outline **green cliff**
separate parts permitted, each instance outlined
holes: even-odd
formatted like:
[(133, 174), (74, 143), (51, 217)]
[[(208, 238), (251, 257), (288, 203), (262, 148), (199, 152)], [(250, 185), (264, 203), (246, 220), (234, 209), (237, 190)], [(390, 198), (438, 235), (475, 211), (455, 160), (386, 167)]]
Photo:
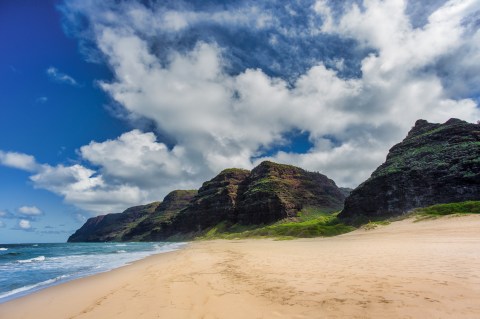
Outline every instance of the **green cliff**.
[[(297, 167), (269, 162), (263, 162), (251, 171), (240, 169), (226, 169), (212, 179), (204, 183), (198, 191), (175, 191), (166, 196), (161, 204), (157, 203), (154, 209), (147, 215), (139, 215), (137, 219), (125, 218), (122, 213), (91, 218), (75, 234), (70, 237), (68, 241), (154, 241), (181, 238), (190, 238), (201, 234), (210, 228), (220, 224), (230, 227), (236, 225), (257, 225), (270, 224), (283, 219), (291, 219), (297, 217), (300, 211), (306, 209), (329, 213), (342, 208), (345, 195), (330, 179), (319, 173), (306, 171)], [(121, 233), (115, 230), (115, 235), (109, 233), (111, 229), (122, 229)], [(113, 217), (119, 215), (123, 218)]]
[(356, 223), (371, 219), (380, 219), (388, 217), (401, 215), (415, 208), (444, 203), (449, 203), (480, 199), (480, 125), (468, 123), (457, 119), (451, 119), (443, 124), (428, 123), (424, 120), (418, 120), (405, 139), (400, 143), (391, 148), (385, 162), (374, 171), (369, 179), (353, 190), (345, 202), (345, 207), (338, 217), (344, 220)]

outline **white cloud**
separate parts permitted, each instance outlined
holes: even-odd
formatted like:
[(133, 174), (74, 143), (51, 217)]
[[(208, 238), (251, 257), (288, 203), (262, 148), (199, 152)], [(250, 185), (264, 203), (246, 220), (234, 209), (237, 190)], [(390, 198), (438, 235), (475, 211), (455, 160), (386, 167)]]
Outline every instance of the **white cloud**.
[[(65, 15), (81, 13), (90, 20), (91, 29), (84, 32), (105, 58), (114, 75), (110, 81), (100, 81), (101, 87), (133, 118), (150, 118), (173, 142), (173, 148), (157, 140), (154, 134), (133, 130), (111, 140), (93, 142), (80, 148), (79, 155), (84, 163), (70, 166), (39, 164), (30, 155), (0, 152), (0, 163), (33, 172), (31, 179), (36, 187), (47, 189), (63, 197), (66, 202), (97, 214), (120, 211), (129, 206), (160, 199), (175, 188), (194, 188), (226, 167), (250, 168), (267, 157), (260, 153), (287, 142), (284, 137), (294, 130), (305, 133), (313, 147), (305, 153), (277, 152), (267, 158), (322, 172), (343, 186), (357, 186), (384, 160), (389, 148), (403, 138), (418, 118), (442, 123), (452, 116), (473, 122), (480, 118), (479, 109), (469, 94), (478, 88), (480, 70), (475, 58), (480, 55), (480, 32), (467, 21), (471, 13), (480, 9), (478, 1), (448, 1), (443, 6), (435, 7), (421, 27), (413, 27), (406, 10), (406, 1), (367, 0), (360, 9), (356, 4), (346, 4), (343, 13), (334, 12), (327, 1), (318, 1), (309, 10), (322, 21), (304, 33), (322, 33), (356, 41), (373, 52), (361, 60), (361, 73), (359, 77), (347, 79), (318, 61), (297, 78), (288, 82), (261, 69), (246, 69), (239, 73), (231, 74), (227, 72), (226, 50), (213, 41), (197, 43), (191, 50), (170, 48), (168, 56), (158, 54), (154, 34), (164, 28), (173, 33), (212, 18), (219, 25), (235, 24), (245, 28), (272, 28), (280, 25), (273, 17), (250, 4), (235, 11), (196, 12), (185, 10), (166, 10), (157, 5), (150, 8), (131, 2), (120, 3), (114, 9), (104, 2), (86, 1), (71, 1), (64, 10)], [(341, 59), (327, 61), (341, 71), (348, 66), (348, 61)], [(276, 33), (281, 36), (288, 32), (285, 28)], [(440, 72), (450, 72), (449, 81)]]
[(6, 226), (4, 222), (2, 221), (0, 221), (0, 228), (4, 228)]
[(28, 171), (34, 171), (39, 167), (35, 160), (33, 156), (15, 152), (5, 152), (0, 150), (0, 164), (10, 167), (16, 168)]
[[(97, 215), (122, 211), (128, 207), (144, 203), (160, 200), (169, 192), (175, 189), (190, 189), (197, 188), (205, 179), (205, 175), (193, 172), (181, 149), (168, 150), (164, 144), (156, 142), (155, 137), (152, 133), (141, 133), (138, 129), (124, 134), (117, 139), (101, 143), (93, 142), (81, 148), (79, 153), (84, 159), (102, 168), (99, 172), (78, 164), (67, 166), (61, 164), (54, 166), (36, 163), (35, 159), (30, 156), (35, 164), (36, 169), (30, 177), (34, 187), (48, 190), (63, 197), (65, 202)], [(17, 210), (19, 214), (31, 218), (42, 214), (41, 210), (34, 206), (22, 206)], [(185, 163), (178, 163), (180, 159), (185, 159)], [(25, 157), (30, 157), (25, 154), (19, 154)], [(17, 168), (27, 169), (18, 165)]]
[(29, 220), (21, 219), (20, 219), (18, 223), (18, 227), (23, 230), (31, 230), (32, 227)]
[(138, 187), (122, 184), (118, 184), (113, 181), (111, 185), (105, 183), (103, 176), (98, 174), (93, 170), (78, 164), (70, 166), (59, 165), (55, 166), (45, 165), (35, 174), (29, 178), (33, 181), (35, 187), (49, 190), (63, 197), (66, 203), (73, 204), (82, 209), (93, 212), (97, 214), (114, 212), (125, 208), (134, 203), (141, 203), (144, 199), (143, 192)]
[(105, 178), (115, 179), (124, 183), (136, 185), (145, 188), (154, 187), (158, 185), (160, 181), (164, 183), (168, 181), (171, 183), (179, 178), (188, 179), (188, 175), (192, 173), (184, 156), (185, 154), (181, 147), (175, 147), (170, 151), (165, 144), (156, 142), (156, 136), (152, 133), (143, 133), (138, 130), (134, 130), (123, 134), (115, 140), (110, 140), (100, 143), (96, 142), (92, 142), (88, 145), (81, 147), (80, 152), (83, 158), (96, 165), (100, 166), (102, 173)]
[(46, 71), (47, 75), (53, 80), (57, 82), (62, 83), (68, 84), (74, 86), (79, 86), (78, 82), (72, 77), (64, 73), (60, 72), (57, 68), (53, 67), (49, 67)]
[(18, 208), (18, 212), (23, 215), (30, 216), (38, 216), (43, 214), (43, 213), (40, 209), (35, 206), (22, 206)]
[[(472, 121), (480, 116), (475, 101), (468, 99), (453, 99), (447, 94), (439, 77), (434, 73), (422, 71), (463, 43), (463, 27), (461, 17), (467, 9), (464, 4), (450, 3), (434, 12), (429, 23), (422, 29), (412, 29), (405, 13), (405, 3), (401, 1), (387, 2), (371, 0), (365, 3), (365, 11), (353, 5), (336, 24), (325, 3), (318, 3), (314, 10), (326, 16), (323, 31), (354, 38), (379, 51), (362, 60), (362, 78), (349, 80), (343, 79), (320, 63), (309, 70), (291, 86), (281, 79), (267, 76), (261, 69), (248, 69), (238, 75), (228, 75), (223, 70), (222, 50), (215, 45), (200, 43), (189, 53), (173, 53), (167, 62), (158, 59), (149, 49), (148, 40), (122, 28), (110, 25), (97, 27), (97, 44), (115, 71), (115, 81), (102, 84), (102, 88), (129, 111), (140, 116), (154, 119), (160, 128), (176, 139), (177, 144), (193, 161), (193, 166), (214, 172), (229, 166), (252, 167), (251, 159), (261, 149), (265, 149), (282, 141), (282, 135), (294, 129), (309, 132), (311, 142), (316, 146), (307, 154), (277, 154), (272, 158), (320, 171), (335, 179), (340, 185), (355, 186), (365, 179), (384, 159), (388, 149), (402, 138), (417, 119), (424, 118), (431, 121), (442, 122), (453, 116)], [(343, 143), (340, 147), (326, 142), (325, 135), (334, 135)], [(357, 159), (353, 162), (343, 162), (340, 158)]]

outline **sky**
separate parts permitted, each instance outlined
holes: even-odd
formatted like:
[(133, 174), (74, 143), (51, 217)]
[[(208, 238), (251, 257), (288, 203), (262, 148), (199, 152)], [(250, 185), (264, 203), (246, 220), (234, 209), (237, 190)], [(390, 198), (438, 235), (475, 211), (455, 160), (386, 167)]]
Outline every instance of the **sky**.
[(290, 164), (327, 175), (340, 186), (354, 188), (369, 177), (373, 170), (384, 161), (389, 149), (404, 138), (417, 119), (440, 123), (453, 117), (472, 122), (480, 120), (480, 0), (433, 0), (421, 1), (393, 0), (197, 1), (2, 0), (0, 7), (0, 101), (0, 243), (41, 242), (63, 242), (91, 216), (120, 212), (131, 206), (157, 201), (174, 189), (196, 189), (223, 169), (233, 167), (250, 169), (265, 159)]

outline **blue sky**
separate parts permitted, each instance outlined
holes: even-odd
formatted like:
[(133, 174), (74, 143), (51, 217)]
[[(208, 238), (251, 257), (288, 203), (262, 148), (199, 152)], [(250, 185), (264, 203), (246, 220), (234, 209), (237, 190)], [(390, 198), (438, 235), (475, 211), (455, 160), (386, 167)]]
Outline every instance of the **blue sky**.
[(160, 200), (171, 190), (196, 188), (226, 167), (251, 168), (264, 159), (293, 164), (325, 174), (342, 186), (354, 187), (366, 179), (385, 158), (389, 148), (402, 139), (418, 118), (440, 123), (453, 116), (472, 122), (479, 119), (480, 75), (480, 1), (401, 1), (272, 1), (54, 1), (9, 0), (0, 2), (0, 41), (5, 44), (0, 52), (0, 243), (63, 241), (89, 217), (105, 213), (120, 212), (130, 206)]

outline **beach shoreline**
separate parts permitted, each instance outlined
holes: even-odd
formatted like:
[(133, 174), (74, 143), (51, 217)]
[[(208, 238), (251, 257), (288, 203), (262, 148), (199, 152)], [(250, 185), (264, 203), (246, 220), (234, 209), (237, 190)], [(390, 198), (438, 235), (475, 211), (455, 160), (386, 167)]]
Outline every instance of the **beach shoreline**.
[(152, 255), (177, 250), (187, 243), (152, 242), (130, 243), (117, 242), (101, 243), (51, 243), (29, 244), (17, 244), (3, 245), (5, 254), (0, 255), (0, 268), (2, 276), (0, 280), (0, 304), (23, 297), (44, 289), (74, 280), (109, 271), (125, 266)]
[(157, 254), (116, 269), (47, 288), (33, 294), (0, 304), (0, 318), (50, 318), (297, 318), (476, 318), (480, 317), (480, 260), (478, 252), (480, 241), (480, 216), (447, 217), (414, 223), (412, 219), (397, 222), (371, 230), (361, 230), (335, 237), (285, 241), (263, 240), (221, 240), (193, 242), (177, 251)]

